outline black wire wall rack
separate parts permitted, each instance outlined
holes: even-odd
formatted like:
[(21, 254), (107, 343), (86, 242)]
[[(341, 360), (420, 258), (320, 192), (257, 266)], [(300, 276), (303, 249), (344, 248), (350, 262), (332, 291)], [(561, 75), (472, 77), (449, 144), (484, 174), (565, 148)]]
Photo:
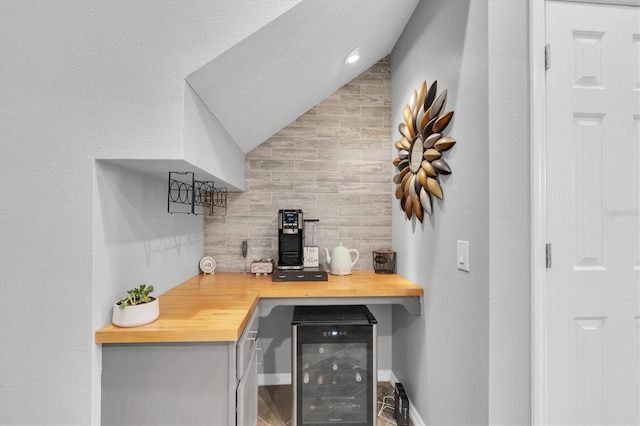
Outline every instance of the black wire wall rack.
[(182, 213), (198, 215), (213, 215), (215, 208), (225, 209), (223, 215), (226, 215), (227, 209), (227, 188), (216, 188), (213, 181), (202, 181), (196, 180), (194, 172), (169, 172), (168, 187), (168, 196), (167, 209), (168, 213)]

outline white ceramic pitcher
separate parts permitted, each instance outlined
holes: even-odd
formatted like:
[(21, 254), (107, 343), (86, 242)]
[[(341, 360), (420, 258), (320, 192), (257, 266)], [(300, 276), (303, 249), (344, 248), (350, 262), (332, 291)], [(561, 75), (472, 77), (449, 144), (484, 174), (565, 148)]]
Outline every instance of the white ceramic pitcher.
[[(359, 259), (359, 252), (354, 249), (347, 249), (341, 242), (340, 245), (334, 248), (330, 255), (327, 247), (325, 250), (328, 262), (330, 266), (330, 273), (334, 275), (351, 275), (353, 267)], [(351, 253), (355, 252), (355, 260), (352, 261)]]

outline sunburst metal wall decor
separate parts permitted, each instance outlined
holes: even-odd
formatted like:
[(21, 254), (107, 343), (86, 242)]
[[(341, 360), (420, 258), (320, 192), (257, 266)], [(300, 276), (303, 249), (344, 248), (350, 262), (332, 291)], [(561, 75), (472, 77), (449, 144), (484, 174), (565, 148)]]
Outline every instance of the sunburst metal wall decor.
[(451, 174), (451, 169), (447, 163), (442, 157), (443, 152), (448, 150), (457, 142), (454, 138), (442, 135), (453, 117), (454, 111), (442, 112), (446, 99), (447, 92), (446, 88), (437, 98), (437, 80), (428, 88), (425, 80), (417, 91), (413, 91), (409, 104), (404, 106), (403, 113), (404, 121), (399, 124), (398, 129), (402, 137), (395, 145), (399, 156), (392, 161), (398, 172), (393, 178), (393, 182), (397, 185), (395, 194), (406, 217), (410, 220), (413, 214), (422, 223), (425, 212), (431, 216), (432, 210), (432, 196), (443, 200), (443, 193), (438, 176)]

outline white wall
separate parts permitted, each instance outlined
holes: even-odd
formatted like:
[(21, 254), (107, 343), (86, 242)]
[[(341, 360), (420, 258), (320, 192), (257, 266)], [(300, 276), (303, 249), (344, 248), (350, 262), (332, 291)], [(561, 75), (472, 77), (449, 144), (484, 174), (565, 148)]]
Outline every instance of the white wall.
[(489, 424), (531, 424), (531, 343), (530, 230), (531, 224), (530, 189), (529, 76), (528, 1), (490, 0), (488, 17), (489, 63), (489, 123), (490, 271)]
[[(398, 252), (400, 273), (424, 286), (425, 292), (423, 317), (413, 318), (396, 308), (393, 317), (394, 336), (393, 369), (408, 391), (422, 418), (429, 424), (530, 424), (530, 284), (529, 149), (527, 0), (485, 1), (458, 0), (454, 2), (422, 1), (392, 54), (392, 120), (400, 120), (402, 107), (421, 79), (438, 79), (440, 87), (449, 89), (448, 108), (456, 111), (451, 133), (459, 142), (449, 156), (453, 175), (443, 183), (445, 201), (437, 204), (431, 221), (422, 226), (408, 223), (397, 208), (393, 210), (394, 247)], [(455, 266), (455, 242), (458, 238), (470, 241), (471, 273), (457, 272)]]
[[(393, 245), (398, 254), (398, 272), (424, 288), (423, 313), (419, 318), (409, 315), (401, 308), (395, 308), (393, 314), (393, 372), (403, 384), (420, 415), (427, 424), (488, 424), (489, 302), (489, 144), (487, 70), (487, 3), (479, 1), (459, 0), (455, 1), (421, 1), (392, 53), (392, 121), (397, 125), (402, 119), (402, 109), (413, 92), (424, 79), (430, 85), (437, 79), (439, 93), (446, 89), (448, 94), (445, 110), (455, 110), (454, 119), (446, 131), (459, 142), (443, 156), (454, 172), (449, 176), (440, 178), (445, 200), (434, 199), (433, 214), (421, 224), (413, 219), (410, 223), (401, 211), (397, 200), (393, 199)], [(468, 240), (470, 249), (470, 272), (458, 271), (456, 263), (456, 240)]]
[(245, 155), (214, 115), (210, 111), (190, 86), (186, 83), (184, 105), (183, 152), (185, 160), (203, 170), (215, 170), (215, 187), (225, 187), (230, 191), (240, 191), (245, 189)]
[[(184, 2), (110, 1), (35, 2), (4, 0), (0, 4), (0, 193), (1, 213), (0, 324), (0, 424), (88, 424), (99, 420), (99, 354), (93, 342), (95, 329), (108, 321), (108, 305), (121, 288), (140, 281), (185, 278), (196, 270), (202, 229), (194, 233), (195, 222), (165, 216), (163, 202), (155, 216), (156, 193), (161, 185), (136, 173), (122, 171), (123, 183), (115, 167), (94, 163), (99, 158), (183, 159), (184, 77), (296, 3), (285, 1), (262, 2), (238, 1)], [(180, 224), (168, 231), (168, 220)], [(96, 244), (102, 251), (92, 254)]]
[[(162, 178), (134, 171), (106, 161), (97, 161), (96, 165), (94, 191), (93, 276), (93, 331), (111, 322), (112, 306), (129, 289), (143, 283), (154, 286), (154, 294), (159, 295), (186, 279), (199, 273), (198, 263), (203, 254), (203, 216), (167, 213), (167, 177)], [(101, 393), (100, 389), (102, 358), (101, 345), (93, 345), (92, 369), (93, 423), (99, 423)]]

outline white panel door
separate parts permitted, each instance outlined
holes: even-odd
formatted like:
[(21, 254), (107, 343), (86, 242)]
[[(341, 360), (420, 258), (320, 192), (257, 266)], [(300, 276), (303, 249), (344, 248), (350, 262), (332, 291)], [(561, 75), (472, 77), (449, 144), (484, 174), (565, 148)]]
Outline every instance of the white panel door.
[(547, 423), (569, 425), (640, 424), (640, 178), (640, 11), (639, 7), (557, 2), (553, 1), (546, 4), (546, 37), (550, 47), (550, 68), (546, 72), (547, 126), (546, 190), (547, 196), (547, 240), (551, 245), (551, 266), (547, 271), (545, 342), (547, 350), (545, 380)]

